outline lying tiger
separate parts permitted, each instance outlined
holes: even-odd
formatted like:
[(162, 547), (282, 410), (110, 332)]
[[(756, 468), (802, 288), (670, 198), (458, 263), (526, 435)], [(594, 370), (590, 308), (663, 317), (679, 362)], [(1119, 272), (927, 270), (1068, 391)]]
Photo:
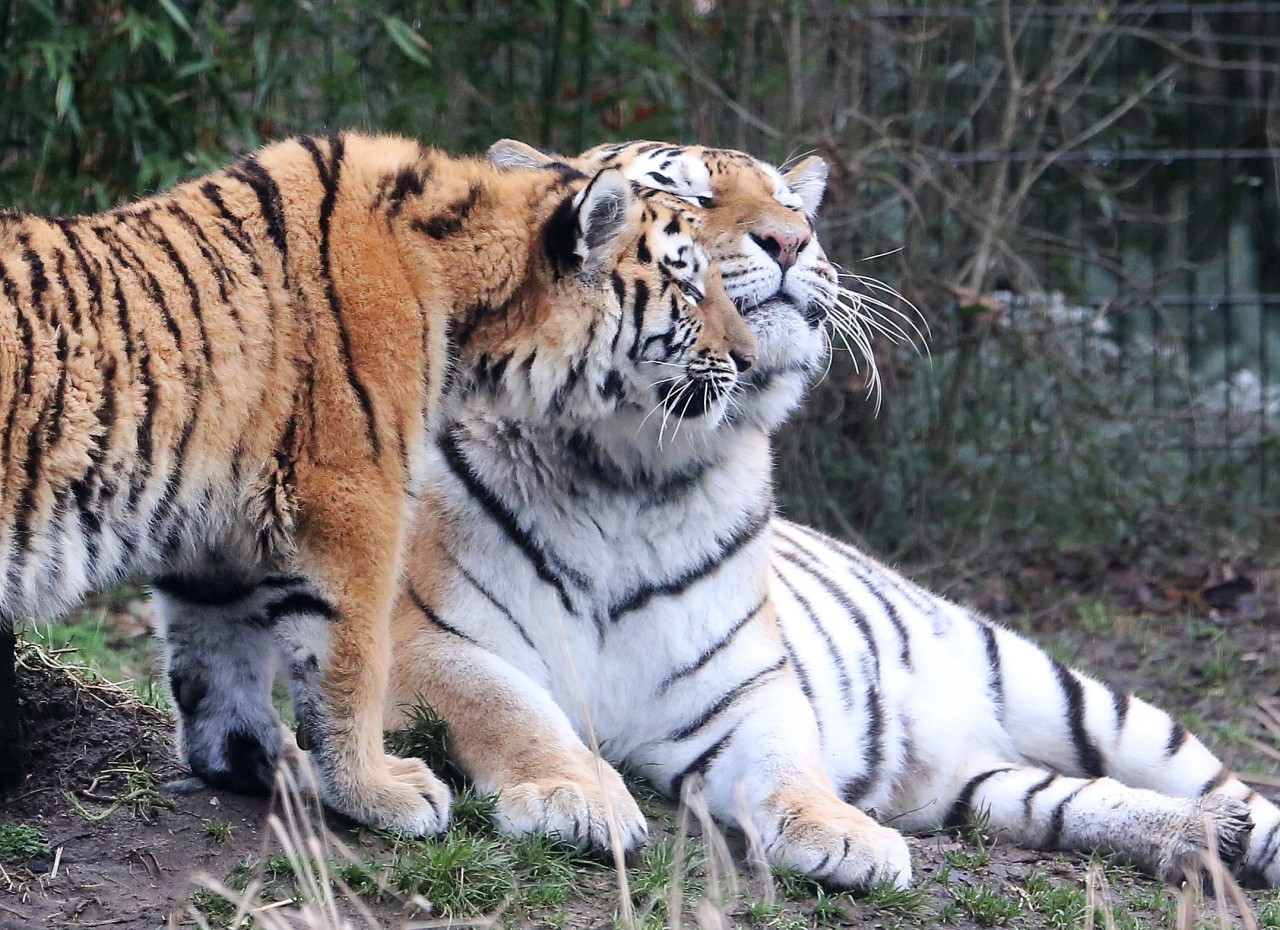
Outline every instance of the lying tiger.
[[(277, 650), (283, 657), (298, 722), (297, 742), (314, 763), (324, 801), (357, 821), (422, 834), (443, 828), (450, 794), (421, 761), (385, 754), (381, 726), (391, 652), (388, 622), (413, 498), (438, 464), (426, 447), (452, 367), (501, 383), (501, 360), (483, 353), (497, 339), (520, 347), (527, 370), (563, 372), (561, 355), (610, 331), (628, 330), (641, 292), (668, 314), (648, 335), (697, 356), (708, 377), (734, 379), (751, 365), (756, 343), (708, 262), (688, 213), (638, 197), (620, 170), (606, 168), (589, 176), (561, 164), (510, 172), (483, 160), (456, 158), (404, 139), (343, 134), (276, 143), (218, 173), (107, 214), (55, 219), (9, 214), (0, 217), (0, 415), (4, 421), (0, 503), (0, 628), (26, 616), (49, 616), (126, 577), (150, 579), (160, 599), (198, 606), (200, 616), (171, 617), (163, 630), (183, 756), (202, 780), (238, 790), (268, 790), (283, 737), (269, 698)], [(228, 620), (217, 608), (253, 596), (253, 610)]]
[[(614, 770), (598, 764), (586, 741), (675, 798), (696, 781), (718, 819), (754, 830), (774, 864), (799, 869), (833, 886), (864, 889), (882, 880), (905, 886), (911, 875), (908, 849), (898, 831), (962, 825), (978, 814), (998, 834), (1031, 848), (1115, 851), (1163, 880), (1178, 880), (1208, 845), (1256, 879), (1280, 884), (1280, 810), (1247, 787), (1168, 714), (1063, 666), (1024, 639), (928, 592), (851, 547), (773, 515), (769, 438), (825, 363), (829, 348), (822, 320), (837, 299), (836, 277), (810, 227), (824, 188), (825, 167), (813, 158), (784, 175), (736, 153), (641, 143), (595, 149), (570, 163), (583, 172), (616, 164), (633, 180), (699, 203), (713, 258), (760, 345), (756, 363), (731, 390), (690, 389), (696, 360), (629, 333), (604, 333), (541, 369), (516, 344), (501, 343), (502, 376), (463, 370), (432, 460), (434, 479), (410, 539), (406, 576), (394, 618), (396, 651), (389, 725), (403, 724), (405, 710), (421, 698), (445, 717), (456, 757), (482, 791), (495, 795), (497, 825), (515, 835), (542, 831), (579, 845), (608, 846), (613, 823), (626, 849), (644, 841), (645, 820)], [(599, 415), (611, 357), (656, 351), (671, 379), (654, 390), (623, 380), (621, 408)], [(540, 171), (554, 161), (514, 142), (492, 150), (499, 164)]]

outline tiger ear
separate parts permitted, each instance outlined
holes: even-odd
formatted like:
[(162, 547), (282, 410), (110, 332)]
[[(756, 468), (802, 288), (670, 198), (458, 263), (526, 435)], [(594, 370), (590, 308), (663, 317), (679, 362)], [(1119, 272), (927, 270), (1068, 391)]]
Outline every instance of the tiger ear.
[(576, 220), (575, 254), (581, 259), (582, 274), (590, 280), (612, 266), (625, 234), (631, 227), (633, 209), (637, 202), (631, 183), (618, 168), (599, 172), (575, 198), (573, 204)]
[(800, 198), (806, 214), (811, 220), (816, 214), (824, 194), (828, 176), (828, 167), (825, 161), (817, 156), (809, 156), (790, 168), (784, 175), (784, 179), (791, 190)]
[(559, 156), (539, 150), (525, 143), (512, 139), (502, 139), (491, 145), (487, 153), (489, 160), (498, 167), (512, 169), (522, 169), (541, 168), (553, 163), (564, 161)]

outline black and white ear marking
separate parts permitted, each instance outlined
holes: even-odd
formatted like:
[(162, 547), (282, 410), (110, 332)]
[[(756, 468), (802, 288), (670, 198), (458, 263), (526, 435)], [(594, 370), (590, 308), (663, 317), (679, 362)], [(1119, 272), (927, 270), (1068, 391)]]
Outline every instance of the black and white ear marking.
[(785, 173), (784, 178), (788, 186), (801, 200), (805, 214), (812, 219), (816, 214), (824, 194), (828, 175), (828, 167), (825, 161), (817, 156), (810, 156), (797, 163)]
[(576, 231), (575, 254), (580, 258), (583, 275), (592, 279), (609, 265), (618, 237), (629, 228), (629, 217), (635, 198), (630, 182), (619, 169), (606, 169), (595, 176), (589, 184), (575, 198)]
[(541, 168), (564, 160), (559, 156), (544, 152), (518, 140), (510, 139), (502, 139), (490, 146), (487, 153), (489, 160), (498, 167), (510, 169), (532, 169)]

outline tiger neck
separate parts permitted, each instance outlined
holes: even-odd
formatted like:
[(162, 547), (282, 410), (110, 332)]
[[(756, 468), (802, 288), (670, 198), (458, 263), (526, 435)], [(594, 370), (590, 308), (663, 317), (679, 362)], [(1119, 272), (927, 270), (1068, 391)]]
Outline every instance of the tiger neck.
[(508, 304), (537, 280), (542, 253), (541, 244), (542, 229), (559, 204), (573, 193), (572, 179), (554, 171), (502, 170), (485, 160), (453, 157), (429, 148), (394, 175), (385, 177), (374, 201), (383, 211), (401, 249), (406, 269), (420, 294), (447, 293), (451, 314), (464, 322)]

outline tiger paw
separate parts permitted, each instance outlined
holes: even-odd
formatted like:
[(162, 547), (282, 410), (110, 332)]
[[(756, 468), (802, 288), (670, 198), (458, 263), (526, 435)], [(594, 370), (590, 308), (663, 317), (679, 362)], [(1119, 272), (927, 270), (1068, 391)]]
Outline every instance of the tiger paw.
[(623, 851), (630, 852), (644, 845), (648, 839), (646, 820), (615, 770), (603, 763), (577, 779), (556, 777), (521, 783), (501, 788), (496, 795), (495, 821), (501, 832), (516, 836), (543, 834), (580, 849), (610, 850), (615, 837), (619, 840)]
[(895, 830), (881, 826), (857, 809), (836, 799), (822, 799), (817, 802), (785, 806), (773, 820), (773, 831), (764, 834), (765, 851), (774, 866), (802, 871), (829, 888), (865, 892), (880, 884), (889, 883), (899, 890), (910, 886), (912, 873), (909, 849), (903, 836)]
[(317, 760), (321, 796), (326, 804), (339, 813), (368, 826), (396, 830), (414, 836), (439, 833), (447, 826), (452, 796), (448, 788), (422, 760), (387, 755), (380, 759), (381, 764), (373, 771), (355, 771), (336, 767), (326, 760)]
[(1212, 848), (1223, 863), (1232, 869), (1244, 859), (1253, 827), (1248, 807), (1242, 802), (1222, 795), (1210, 794), (1188, 802), (1189, 812), (1183, 824), (1161, 847), (1155, 873), (1166, 882), (1176, 885), (1190, 874), (1201, 872), (1204, 866), (1203, 853)]

